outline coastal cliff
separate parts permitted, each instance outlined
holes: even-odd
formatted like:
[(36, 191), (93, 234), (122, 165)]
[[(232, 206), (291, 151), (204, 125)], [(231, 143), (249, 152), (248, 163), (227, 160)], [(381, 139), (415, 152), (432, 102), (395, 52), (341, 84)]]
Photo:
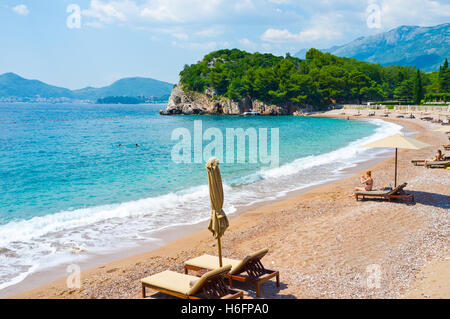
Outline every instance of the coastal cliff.
[(204, 93), (183, 90), (182, 83), (178, 83), (173, 89), (166, 109), (159, 111), (163, 115), (186, 114), (190, 115), (195, 114), (237, 115), (252, 111), (258, 112), (262, 115), (284, 115), (291, 114), (299, 108), (292, 103), (284, 103), (283, 105), (267, 104), (256, 99), (252, 99), (248, 97), (240, 99), (239, 101), (234, 101), (223, 96), (219, 96), (214, 89), (210, 88), (205, 89)]

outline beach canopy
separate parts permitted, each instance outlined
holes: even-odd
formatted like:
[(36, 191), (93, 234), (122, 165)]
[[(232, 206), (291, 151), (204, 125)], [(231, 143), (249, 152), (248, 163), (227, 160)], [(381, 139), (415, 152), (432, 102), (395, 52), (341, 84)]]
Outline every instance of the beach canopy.
[(396, 134), (361, 146), (363, 148), (395, 148), (395, 176), (394, 187), (398, 186), (397, 185), (397, 157), (398, 149), (411, 149), (416, 150), (431, 146), (431, 145), (420, 141), (410, 137), (407, 137), (401, 134)]
[(450, 132), (450, 125), (446, 125), (434, 130), (434, 131), (441, 132)]
[(408, 149), (412, 149), (416, 150), (431, 146), (431, 145), (420, 141), (413, 138), (407, 137), (401, 134), (397, 134), (372, 142), (360, 147), (367, 148), (393, 148)]
[(208, 228), (213, 234), (214, 238), (218, 240), (219, 260), (219, 264), (222, 268), (222, 261), (221, 242), (220, 240), (229, 225), (229, 223), (226, 215), (222, 208), (224, 201), (223, 187), (222, 182), (219, 166), (219, 161), (216, 157), (211, 157), (208, 161), (206, 165), (206, 169), (208, 173), (208, 178), (209, 190), (211, 209), (211, 216)]

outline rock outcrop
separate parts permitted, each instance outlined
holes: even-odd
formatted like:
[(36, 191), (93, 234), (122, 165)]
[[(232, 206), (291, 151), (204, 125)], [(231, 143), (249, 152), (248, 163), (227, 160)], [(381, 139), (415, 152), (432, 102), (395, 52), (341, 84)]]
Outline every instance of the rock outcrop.
[(247, 97), (239, 101), (234, 101), (222, 96), (217, 95), (214, 89), (209, 88), (203, 93), (188, 91), (184, 91), (180, 83), (173, 88), (166, 110), (161, 110), (160, 114), (166, 115), (181, 114), (206, 114), (229, 115), (238, 115), (250, 111), (258, 112), (263, 115), (284, 115), (291, 114), (299, 108), (293, 104), (279, 105), (268, 104), (258, 100)]

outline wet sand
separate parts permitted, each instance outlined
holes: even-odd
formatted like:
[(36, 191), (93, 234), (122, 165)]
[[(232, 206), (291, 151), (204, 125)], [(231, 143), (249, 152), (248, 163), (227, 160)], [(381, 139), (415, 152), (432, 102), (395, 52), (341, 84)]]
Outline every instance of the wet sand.
[[(359, 171), (350, 178), (312, 189), (305, 193), (296, 193), (279, 200), (252, 207), (246, 212), (231, 218), (230, 226), (222, 240), (223, 254), (227, 257), (239, 259), (252, 252), (265, 247), (269, 248), (269, 253), (263, 260), (265, 267), (280, 270), (281, 287), (277, 288), (273, 280), (262, 285), (262, 298), (449, 298), (450, 263), (448, 254), (450, 193), (450, 170), (434, 169), (413, 166), (410, 162), (412, 158), (430, 158), (447, 140), (446, 134), (430, 131), (438, 125), (416, 119), (387, 119), (418, 133), (415, 137), (434, 146), (420, 150), (399, 152), (399, 182), (408, 181), (407, 191), (415, 195), (415, 203), (408, 206), (401, 202), (389, 202), (377, 200), (356, 201), (349, 196), (363, 172), (373, 162), (358, 166)], [(81, 288), (67, 288), (65, 278), (13, 296), (13, 298), (141, 298), (140, 279), (166, 269), (183, 272), (183, 261), (205, 253), (216, 254), (218, 248), (209, 231), (203, 229), (148, 252), (125, 258), (81, 272)], [(371, 167), (376, 189), (393, 183), (394, 162), (392, 158)], [(235, 286), (244, 290), (246, 298), (255, 298), (255, 291), (251, 285), (239, 284)], [(320, 116), (345, 117), (349, 115), (339, 115), (342, 111), (333, 111)], [(168, 298), (164, 295), (148, 291), (149, 298)], [(372, 270), (380, 275), (374, 279)], [(206, 228), (206, 224), (195, 229)]]

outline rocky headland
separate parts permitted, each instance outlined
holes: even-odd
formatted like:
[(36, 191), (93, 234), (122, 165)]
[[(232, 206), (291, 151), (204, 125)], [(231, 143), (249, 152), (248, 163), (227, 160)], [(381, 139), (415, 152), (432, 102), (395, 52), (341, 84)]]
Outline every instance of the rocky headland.
[(280, 105), (268, 104), (258, 100), (247, 97), (238, 101), (234, 101), (223, 96), (217, 95), (214, 89), (208, 88), (203, 93), (184, 90), (182, 83), (178, 83), (173, 89), (166, 109), (160, 111), (160, 114), (165, 115), (186, 114), (190, 115), (195, 114), (235, 115), (237, 115), (252, 111), (260, 113), (262, 115), (288, 115), (298, 110), (298, 106), (293, 103), (287, 103)]

